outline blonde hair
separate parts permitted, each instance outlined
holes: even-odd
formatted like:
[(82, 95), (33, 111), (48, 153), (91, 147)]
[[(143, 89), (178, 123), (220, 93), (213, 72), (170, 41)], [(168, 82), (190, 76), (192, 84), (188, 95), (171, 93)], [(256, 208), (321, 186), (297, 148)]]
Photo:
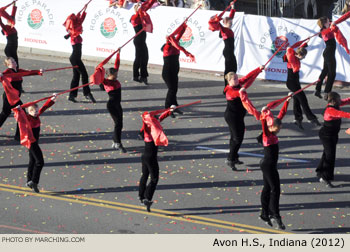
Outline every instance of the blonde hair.
[(226, 74), (225, 77), (226, 80), (229, 81), (233, 78), (235, 78), (233, 77), (237, 74), (234, 72), (230, 72)]
[(349, 7), (347, 6), (350, 5), (350, 1), (346, 1), (342, 10), (341, 13), (344, 14), (350, 11)]
[(11, 60), (15, 60), (14, 59), (13, 57), (8, 57), (4, 59), (4, 65), (7, 66), (8, 66)]

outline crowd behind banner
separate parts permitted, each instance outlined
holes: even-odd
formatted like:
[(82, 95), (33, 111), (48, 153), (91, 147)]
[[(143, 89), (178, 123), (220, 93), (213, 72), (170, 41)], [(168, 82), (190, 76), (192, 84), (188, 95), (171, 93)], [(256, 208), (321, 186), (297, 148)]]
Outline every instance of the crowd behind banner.
[[(274, 52), (282, 42), (287, 38), (290, 45), (319, 31), (316, 20), (274, 18), (252, 15), (246, 15), (239, 11), (233, 20), (233, 30), (235, 34), (235, 53), (238, 63), (237, 74), (246, 75), (251, 69), (264, 63)], [(83, 0), (67, 1), (69, 0), (54, 1), (44, 0), (40, 1), (32, 0), (18, 2), (18, 9), (16, 24), (19, 36), (19, 46), (33, 48), (70, 53), (72, 47), (64, 41), (65, 29), (62, 23), (71, 12), (77, 11), (87, 1)], [(84, 31), (83, 38), (84, 42), (83, 56), (106, 57), (134, 34), (133, 28), (129, 21), (134, 9), (130, 3), (126, 8), (110, 8), (107, 1), (92, 1), (89, 12), (83, 25)], [(208, 29), (208, 21), (217, 11), (199, 9), (197, 14), (190, 18), (188, 22), (188, 27), (180, 42), (183, 47), (193, 53), (196, 58), (194, 62), (181, 53), (180, 62), (182, 68), (223, 72), (224, 66), (224, 59), (222, 53), (225, 44), (218, 38), (219, 34)], [(163, 64), (161, 48), (165, 41), (165, 37), (171, 33), (193, 10), (186, 8), (174, 8), (162, 6), (148, 10), (154, 25), (153, 33), (147, 36), (147, 42), (149, 46), (149, 63), (159, 65)], [(321, 60), (324, 47), (322, 39), (316, 36), (309, 41), (308, 56), (302, 63), (303, 67), (300, 78), (302, 82), (313, 82), (319, 75), (323, 64)], [(282, 58), (285, 52), (283, 49), (273, 60), (266, 70), (258, 77), (273, 80), (286, 81), (287, 67)], [(337, 73), (336, 80), (350, 82), (350, 76), (345, 74), (350, 65), (350, 57), (343, 48), (338, 48), (336, 53), (337, 65)], [(135, 50), (131, 42), (122, 51), (121, 60), (133, 61)], [(349, 20), (338, 25), (346, 38), (350, 37)], [(0, 43), (6, 44), (6, 37), (0, 36)], [(70, 6), (68, 11), (65, 6)]]

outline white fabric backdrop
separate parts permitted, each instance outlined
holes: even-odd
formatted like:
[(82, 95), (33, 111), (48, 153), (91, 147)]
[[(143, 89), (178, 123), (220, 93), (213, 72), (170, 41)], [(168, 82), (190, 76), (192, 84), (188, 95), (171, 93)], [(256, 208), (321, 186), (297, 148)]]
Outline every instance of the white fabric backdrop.
[[(271, 18), (252, 15), (248, 15), (238, 12), (234, 18), (233, 29), (235, 36), (235, 52), (238, 63), (238, 74), (245, 74), (265, 62), (273, 53), (271, 46), (277, 37), (286, 36), (290, 44), (305, 38), (319, 30), (314, 20)], [(77, 13), (84, 5), (87, 0), (62, 0), (58, 1), (46, 0), (19, 0), (17, 4), (16, 26), (19, 36), (19, 46), (71, 53), (70, 41), (63, 38), (66, 33), (62, 24), (70, 13)], [(86, 19), (83, 25), (84, 31), (83, 36), (83, 55), (105, 57), (122, 45), (135, 34), (129, 19), (134, 12), (131, 3), (128, 9), (120, 9), (108, 8), (108, 2), (95, 0), (88, 6)], [(222, 54), (224, 43), (219, 37), (219, 33), (208, 30), (208, 18), (220, 12), (204, 10), (198, 10), (188, 22), (189, 28), (183, 39), (184, 47), (196, 57), (196, 62), (189, 62), (182, 52), (180, 56), (181, 67), (195, 69), (223, 72), (224, 68), (224, 60)], [(165, 36), (173, 31), (194, 9), (163, 7), (158, 7), (148, 11), (155, 27), (152, 35), (147, 33), (147, 41), (149, 52), (149, 63), (163, 65), (161, 47), (165, 41)], [(322, 53), (325, 45), (321, 38), (315, 37), (310, 42), (306, 59), (302, 61), (301, 74), (301, 81), (312, 82), (319, 76), (323, 62)], [(258, 78), (285, 81), (286, 77), (286, 63), (282, 63), (281, 54), (273, 60), (265, 71)], [(350, 66), (350, 57), (346, 54), (345, 50), (338, 45), (337, 54), (337, 80), (350, 81), (350, 76), (346, 74)], [(134, 46), (131, 41), (122, 51), (120, 59), (134, 61)], [(346, 38), (350, 39), (349, 20), (339, 26)], [(6, 44), (6, 38), (0, 35), (0, 43)]]

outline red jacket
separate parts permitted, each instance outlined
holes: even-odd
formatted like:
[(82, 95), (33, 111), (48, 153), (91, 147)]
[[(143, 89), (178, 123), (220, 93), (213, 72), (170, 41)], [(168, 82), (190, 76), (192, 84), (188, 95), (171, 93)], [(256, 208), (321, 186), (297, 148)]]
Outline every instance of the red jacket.
[[(152, 112), (149, 113), (150, 116), (149, 117), (143, 116), (143, 125), (140, 131), (142, 132), (143, 130), (144, 134), (144, 141), (146, 142), (150, 142), (154, 141), (157, 146), (159, 145), (154, 140), (154, 135), (158, 135), (159, 136), (162, 132), (163, 134), (163, 138), (164, 136), (166, 137), (163, 132), (163, 130), (159, 123), (152, 126), (151, 125), (155, 123), (150, 122), (155, 120), (154, 115)], [(161, 114), (158, 120), (159, 120), (160, 123), (162, 121), (171, 114), (171, 111), (169, 109)], [(150, 118), (151, 116), (154, 119), (151, 120), (150, 119)]]
[[(263, 133), (263, 146), (267, 147), (267, 146), (275, 144), (279, 143), (278, 142), (278, 137), (274, 134), (269, 131), (268, 127), (272, 125), (273, 123), (274, 118), (272, 113), (270, 110), (266, 110), (262, 113), (256, 110), (254, 106), (248, 98), (248, 96), (246, 92), (241, 92), (240, 97), (243, 105), (246, 109), (249, 114), (253, 115), (256, 119), (261, 121)], [(289, 102), (290, 101), (286, 100), (278, 116), (276, 117), (282, 120), (285, 115), (286, 114)]]
[(102, 83), (104, 86), (106, 92), (109, 93), (111, 91), (116, 90), (122, 87), (121, 86), (121, 85), (119, 81), (117, 80), (110, 80), (105, 78)]
[[(329, 121), (336, 120), (342, 118), (350, 118), (350, 113), (335, 109), (334, 107), (327, 107), (324, 113), (324, 121)], [(341, 102), (340, 106), (349, 105), (350, 103), (350, 98), (345, 98), (347, 99), (342, 99)]]

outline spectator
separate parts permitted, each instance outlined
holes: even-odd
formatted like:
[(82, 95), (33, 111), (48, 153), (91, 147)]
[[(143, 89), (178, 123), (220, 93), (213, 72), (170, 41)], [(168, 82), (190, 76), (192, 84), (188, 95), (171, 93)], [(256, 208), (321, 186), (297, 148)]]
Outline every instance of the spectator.
[(345, 4), (341, 12), (343, 14), (344, 14), (350, 11), (350, 0), (347, 0), (345, 3)]

